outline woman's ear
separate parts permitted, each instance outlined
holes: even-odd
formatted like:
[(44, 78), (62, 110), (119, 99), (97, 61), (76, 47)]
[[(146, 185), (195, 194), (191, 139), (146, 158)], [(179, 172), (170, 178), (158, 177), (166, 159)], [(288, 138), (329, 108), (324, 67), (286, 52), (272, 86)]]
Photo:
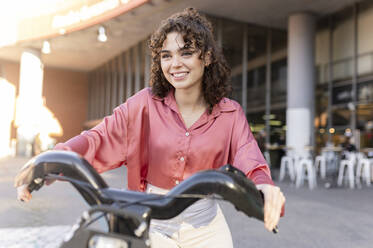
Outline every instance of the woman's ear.
[(211, 51), (207, 51), (204, 57), (204, 63), (205, 67), (209, 66), (211, 64), (212, 60), (212, 56)]

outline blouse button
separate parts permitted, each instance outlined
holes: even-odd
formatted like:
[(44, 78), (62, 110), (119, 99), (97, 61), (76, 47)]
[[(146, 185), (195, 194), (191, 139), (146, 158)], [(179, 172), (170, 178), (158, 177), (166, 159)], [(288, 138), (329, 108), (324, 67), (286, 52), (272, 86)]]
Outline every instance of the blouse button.
[(191, 133), (187, 132), (184, 134), (188, 137), (190, 134)]
[(176, 179), (175, 184), (179, 184), (180, 183), (178, 179), (177, 181)]
[(181, 161), (183, 162), (185, 159), (184, 157), (181, 157), (180, 160)]

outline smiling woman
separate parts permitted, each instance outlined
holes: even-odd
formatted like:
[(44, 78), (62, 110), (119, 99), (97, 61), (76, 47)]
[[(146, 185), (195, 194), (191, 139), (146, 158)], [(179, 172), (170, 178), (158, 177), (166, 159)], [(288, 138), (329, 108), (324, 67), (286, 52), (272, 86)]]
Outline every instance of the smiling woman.
[[(167, 192), (184, 180), (201, 171), (211, 169), (217, 169), (226, 164), (230, 164), (240, 170), (255, 183), (257, 188), (262, 191), (265, 200), (264, 209), (264, 220), (265, 228), (271, 231), (277, 226), (285, 199), (280, 189), (273, 184), (268, 166), (251, 132), (243, 110), (238, 103), (227, 98), (231, 87), (228, 82), (229, 69), (213, 37), (211, 24), (193, 8), (188, 8), (164, 21), (151, 38), (150, 47), (152, 52), (151, 87), (143, 89), (115, 109), (113, 114), (104, 118), (100, 124), (62, 144), (58, 144), (54, 149), (71, 150), (82, 155), (100, 173), (120, 166), (124, 164), (128, 167), (128, 189), (162, 194)], [(153, 248), (162, 247), (196, 248), (201, 247), (229, 248), (233, 247), (230, 231), (218, 203), (212, 199), (202, 199), (193, 204), (180, 215), (168, 220), (153, 220), (150, 225), (150, 235)], [(19, 186), (18, 195), (20, 199), (28, 200), (32, 197), (24, 186)]]
[[(167, 21), (163, 22), (159, 28), (152, 36), (150, 42), (150, 48), (152, 52), (153, 61), (151, 69), (151, 76), (150, 83), (152, 86), (154, 94), (160, 97), (164, 97), (174, 86), (169, 80), (171, 77), (170, 72), (182, 72), (182, 61), (192, 61), (193, 67), (201, 67), (203, 75), (201, 88), (203, 97), (208, 107), (208, 111), (211, 113), (213, 106), (219, 102), (221, 98), (228, 96), (231, 90), (231, 86), (228, 81), (230, 73), (230, 69), (225, 60), (220, 48), (217, 45), (214, 39), (211, 23), (204, 17), (200, 15), (194, 10), (190, 9), (189, 11), (181, 12), (170, 17)], [(172, 64), (176, 62), (179, 67), (175, 68), (168, 68), (175, 71), (168, 71), (168, 73), (164, 73), (164, 69)], [(173, 54), (168, 49), (172, 50)]]

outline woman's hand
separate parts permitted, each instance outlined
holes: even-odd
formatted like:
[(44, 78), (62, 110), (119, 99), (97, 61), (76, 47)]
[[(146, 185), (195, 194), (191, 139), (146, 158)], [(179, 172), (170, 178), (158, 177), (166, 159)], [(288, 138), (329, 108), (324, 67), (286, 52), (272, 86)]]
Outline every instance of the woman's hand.
[[(17, 199), (21, 201), (28, 202), (30, 199), (31, 201), (32, 196), (28, 189), (28, 185), (26, 184), (22, 184), (24, 185), (17, 186), (17, 184), (15, 184), (15, 187), (17, 187)], [(56, 181), (55, 179), (46, 179), (45, 182), (46, 185), (49, 185)], [(63, 173), (59, 174), (62, 175), (62, 174)]]
[(285, 202), (285, 198), (279, 187), (268, 184), (259, 184), (255, 186), (257, 187), (257, 189), (261, 191), (263, 193), (264, 197), (264, 224), (266, 229), (270, 231), (272, 231), (277, 225), (279, 221), (282, 208)]
[(24, 184), (25, 185), (18, 186), (17, 189), (17, 199), (21, 201), (28, 202), (30, 199), (31, 201), (32, 196), (28, 189), (28, 185)]

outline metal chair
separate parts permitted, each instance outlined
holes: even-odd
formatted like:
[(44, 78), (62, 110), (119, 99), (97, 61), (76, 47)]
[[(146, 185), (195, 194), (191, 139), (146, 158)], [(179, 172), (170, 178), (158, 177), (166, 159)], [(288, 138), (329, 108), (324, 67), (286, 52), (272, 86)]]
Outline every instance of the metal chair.
[(294, 162), (295, 164), (294, 157), (290, 155), (286, 155), (281, 158), (280, 173), (279, 177), (279, 181), (283, 181), (287, 171), (289, 173), (290, 179), (293, 183), (295, 179), (295, 167)]
[(354, 171), (356, 163), (357, 157), (356, 153), (352, 152), (346, 152), (346, 159), (342, 159), (340, 163), (338, 177), (337, 184), (338, 186), (342, 186), (344, 175), (344, 171), (346, 166), (347, 168), (347, 174), (348, 176), (349, 186), (352, 190), (353, 189), (355, 185), (355, 176)]
[(320, 168), (320, 175), (322, 179), (325, 179), (326, 177), (326, 156), (323, 154), (316, 156), (314, 166), (315, 166), (315, 170), (316, 176), (318, 171)]
[(307, 175), (309, 189), (314, 189), (317, 185), (316, 178), (316, 174), (314, 168), (313, 162), (311, 158), (306, 157), (304, 158), (300, 158), (296, 163), (296, 186), (297, 188), (303, 185), (306, 177)]
[(373, 159), (368, 159), (363, 153), (359, 153), (358, 156), (357, 160), (356, 175), (356, 183), (360, 188), (361, 186), (361, 178), (362, 176), (367, 186), (370, 186), (371, 184), (371, 167), (373, 164)]

